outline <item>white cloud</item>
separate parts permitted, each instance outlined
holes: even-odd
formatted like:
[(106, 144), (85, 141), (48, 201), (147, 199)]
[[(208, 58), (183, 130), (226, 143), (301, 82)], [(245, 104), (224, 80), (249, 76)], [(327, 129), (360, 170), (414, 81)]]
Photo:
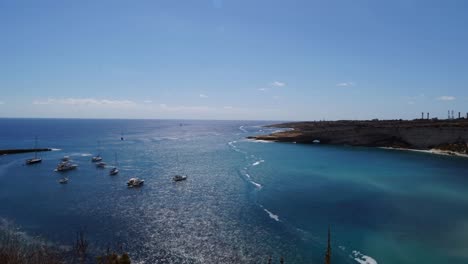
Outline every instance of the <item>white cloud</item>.
[(144, 100), (143, 103), (148, 104), (150, 104), (154, 101), (150, 100)]
[(227, 109), (233, 109), (233, 107), (231, 106), (225, 106), (222, 108)]
[(267, 88), (261, 88), (257, 90), (264, 92), (268, 90)]
[(46, 100), (37, 100), (33, 101), (34, 106), (35, 105), (96, 105), (119, 106), (125, 106), (134, 105), (136, 104), (132, 101), (128, 100), (114, 100), (106, 99), (84, 98), (49, 98)]
[(352, 87), (356, 85), (354, 82), (352, 82), (348, 81), (350, 82), (345, 82), (337, 83), (336, 86), (341, 87)]
[(454, 96), (441, 96), (435, 99), (438, 99), (436, 100), (445, 101), (452, 101), (456, 99), (456, 97)]
[(0, 101), (0, 105), (6, 104), (2, 101)]
[(199, 97), (202, 98), (208, 98), (208, 96), (204, 94), (200, 94)]
[(276, 87), (283, 87), (287, 84), (286, 83), (278, 81), (275, 81), (273, 82), (269, 85)]
[(416, 103), (413, 101), (410, 101), (406, 102), (410, 105), (412, 105)]

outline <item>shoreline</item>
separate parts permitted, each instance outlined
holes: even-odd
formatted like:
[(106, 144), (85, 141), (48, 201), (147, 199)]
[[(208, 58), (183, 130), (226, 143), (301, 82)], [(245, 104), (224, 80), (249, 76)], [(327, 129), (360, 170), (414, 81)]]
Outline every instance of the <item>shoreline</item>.
[(431, 149), (427, 150), (417, 149), (405, 148), (385, 147), (379, 147), (377, 148), (389, 150), (404, 151), (416, 152), (429, 154), (447, 156), (452, 156), (459, 157), (468, 158), (468, 154), (464, 154), (455, 152), (453, 151), (449, 151), (437, 149)]

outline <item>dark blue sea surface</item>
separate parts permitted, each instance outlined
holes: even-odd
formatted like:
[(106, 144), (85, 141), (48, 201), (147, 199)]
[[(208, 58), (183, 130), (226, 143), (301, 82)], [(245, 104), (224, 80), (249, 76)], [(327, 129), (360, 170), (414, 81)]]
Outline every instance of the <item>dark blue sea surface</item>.
[[(130, 120), (32, 119), (0, 119), (0, 149), (33, 147), (36, 135), (39, 147), (51, 147), (56, 151), (38, 153), (44, 159), (41, 164), (26, 166), (24, 160), (31, 157), (34, 153), (0, 156), (0, 218), (12, 222), (29, 236), (42, 236), (53, 244), (71, 246), (78, 230), (85, 229), (94, 250), (103, 252), (109, 246), (122, 245), (136, 263), (265, 263), (270, 255), (277, 262), (282, 255), (288, 263), (323, 263), (327, 239), (327, 227), (331, 226), (333, 263), (468, 263), (468, 159), (420, 153), (370, 148), (255, 142), (244, 138), (250, 135), (270, 133), (277, 129), (261, 127), (273, 122), (255, 121)], [(53, 172), (60, 159), (67, 154), (79, 166), (77, 170), (64, 173)], [(128, 189), (125, 182), (132, 177), (145, 179), (144, 187)], [(109, 168), (98, 169), (91, 161), (91, 155), (101, 154)], [(188, 174), (188, 181), (174, 183), (171, 177), (176, 174)], [(117, 176), (109, 176), (109, 170), (115, 163), (115, 155), (120, 172)], [(70, 179), (68, 184), (58, 184), (58, 179), (65, 175)]]

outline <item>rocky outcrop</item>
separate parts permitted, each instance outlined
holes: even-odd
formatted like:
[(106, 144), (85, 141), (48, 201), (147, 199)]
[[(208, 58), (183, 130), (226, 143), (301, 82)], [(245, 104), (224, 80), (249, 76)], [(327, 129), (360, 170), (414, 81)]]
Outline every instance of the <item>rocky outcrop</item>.
[(369, 121), (349, 121), (305, 122), (288, 123), (272, 125), (271, 127), (288, 128), (293, 128), (289, 131), (279, 132), (274, 134), (249, 137), (253, 139), (262, 140), (283, 142), (310, 143), (319, 142), (323, 144), (336, 144), (358, 146), (408, 148), (425, 150), (432, 149), (438, 149), (467, 154), (468, 130), (468, 120), (464, 119), (457, 120), (415, 120), (411, 121), (401, 120)]

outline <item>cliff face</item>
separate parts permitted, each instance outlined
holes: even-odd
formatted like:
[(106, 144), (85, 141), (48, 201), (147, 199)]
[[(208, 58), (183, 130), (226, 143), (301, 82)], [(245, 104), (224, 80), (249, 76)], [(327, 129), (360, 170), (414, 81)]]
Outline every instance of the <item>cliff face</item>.
[(276, 133), (269, 135), (250, 137), (254, 139), (284, 142), (312, 143), (316, 140), (323, 144), (337, 144), (357, 146), (390, 147), (421, 149), (438, 149), (456, 152), (466, 154), (468, 149), (467, 145), (468, 139), (468, 120), (464, 119), (457, 120), (426, 120), (404, 121), (397, 120), (385, 121), (344, 121), (322, 122), (308, 122), (288, 123), (273, 125), (273, 127), (292, 128), (295, 130)]

